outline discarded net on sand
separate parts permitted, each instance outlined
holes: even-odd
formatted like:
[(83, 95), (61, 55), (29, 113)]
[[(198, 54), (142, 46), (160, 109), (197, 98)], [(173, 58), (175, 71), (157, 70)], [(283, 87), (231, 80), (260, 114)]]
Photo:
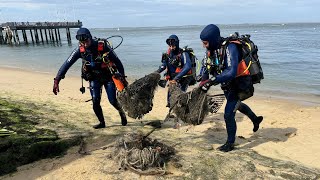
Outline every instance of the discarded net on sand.
[(198, 125), (202, 123), (204, 118), (209, 112), (214, 113), (218, 111), (222, 105), (224, 101), (224, 94), (210, 95), (202, 91), (200, 87), (198, 87), (189, 92), (186, 93), (180, 90), (178, 86), (174, 84), (169, 84), (169, 90), (171, 95), (170, 98), (170, 108), (169, 113), (167, 117), (169, 117), (171, 113), (176, 115), (176, 119), (181, 120), (186, 123), (194, 125)]
[(171, 156), (175, 154), (175, 149), (162, 143), (147, 137), (149, 135), (144, 135), (140, 133), (130, 132), (119, 138), (115, 143), (114, 149), (113, 154), (114, 152), (114, 158), (119, 164), (120, 168), (124, 169), (128, 169), (136, 173), (144, 175), (154, 175), (165, 174), (165, 170), (164, 168), (165, 164)]
[(119, 94), (118, 99), (122, 106), (125, 111), (127, 112), (129, 117), (136, 119), (140, 119), (146, 114), (152, 110), (153, 104), (154, 93), (156, 88), (157, 88), (160, 77), (161, 77), (159, 73), (154, 72), (139, 79), (135, 81), (126, 88), (123, 92)]

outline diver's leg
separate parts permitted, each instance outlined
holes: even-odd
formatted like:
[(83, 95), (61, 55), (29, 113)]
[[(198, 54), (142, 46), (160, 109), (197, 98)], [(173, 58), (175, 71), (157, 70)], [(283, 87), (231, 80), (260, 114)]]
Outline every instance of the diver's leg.
[(252, 122), (254, 126), (253, 128), (253, 132), (256, 132), (259, 128), (259, 126), (263, 119), (263, 116), (256, 116), (256, 114), (252, 111), (250, 107), (242, 102), (240, 102), (240, 104), (238, 108), (239, 111), (249, 117)]
[(93, 109), (100, 123), (92, 127), (96, 129), (100, 128), (104, 128), (105, 127), (105, 123), (103, 114), (102, 109), (100, 104), (101, 98), (101, 85), (99, 81), (95, 80), (90, 82), (90, 92), (92, 97)]
[(112, 82), (114, 81), (106, 81), (104, 84), (105, 88), (108, 98), (109, 101), (111, 105), (113, 105), (115, 109), (117, 109), (121, 118), (121, 122), (123, 126), (126, 126), (127, 124), (127, 119), (124, 111), (116, 98), (116, 88), (114, 83)]
[(234, 110), (238, 101), (238, 98), (235, 92), (233, 91), (224, 91), (227, 101), (224, 113), (224, 118), (226, 125), (227, 132), (228, 136), (227, 141), (225, 144), (218, 148), (221, 151), (227, 152), (232, 150), (234, 149), (234, 145), (237, 127), (235, 119), (235, 112)]

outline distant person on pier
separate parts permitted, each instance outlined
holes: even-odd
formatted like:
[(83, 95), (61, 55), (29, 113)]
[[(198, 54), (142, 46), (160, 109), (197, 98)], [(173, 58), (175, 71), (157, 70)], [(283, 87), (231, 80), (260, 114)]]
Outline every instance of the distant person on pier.
[[(96, 40), (92, 38), (90, 31), (86, 28), (80, 28), (77, 32), (76, 39), (79, 40), (79, 46), (73, 50), (71, 54), (60, 68), (55, 78), (54, 77), (53, 92), (56, 96), (59, 91), (59, 84), (60, 80), (64, 78), (68, 70), (77, 60), (82, 58), (84, 63), (83, 62), (82, 76), (84, 79), (89, 81), (90, 87), (90, 92), (92, 97), (93, 109), (100, 123), (94, 126), (95, 129), (102, 128), (106, 127), (105, 121), (100, 103), (101, 99), (101, 90), (103, 85), (105, 89), (110, 103), (116, 109), (117, 109), (121, 118), (121, 122), (123, 126), (126, 126), (127, 120), (125, 113), (116, 98), (116, 87), (112, 77), (115, 75), (125, 81), (125, 75), (124, 68), (122, 63), (111, 47), (107, 43)], [(126, 82), (125, 86), (128, 84)]]

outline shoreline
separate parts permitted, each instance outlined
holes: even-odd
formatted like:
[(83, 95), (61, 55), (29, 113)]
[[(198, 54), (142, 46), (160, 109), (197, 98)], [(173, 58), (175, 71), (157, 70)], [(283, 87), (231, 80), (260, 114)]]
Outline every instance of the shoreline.
[[(92, 102), (84, 102), (91, 98), (90, 93), (80, 94), (79, 87), (81, 86), (80, 77), (69, 76), (60, 83), (60, 92), (56, 97), (52, 92), (53, 79), (55, 75), (48, 73), (41, 73), (12, 68), (6, 68), (0, 67), (1, 74), (0, 89), (0, 95), (2, 98), (26, 102), (30, 101), (47, 108), (50, 113), (44, 114), (48, 119), (54, 119), (95, 134), (106, 135), (113, 138), (126, 132), (141, 130), (145, 132), (148, 127), (141, 126), (141, 122), (160, 120), (163, 121), (169, 109), (165, 108), (167, 88), (157, 88), (153, 102), (153, 109), (140, 120), (128, 118), (128, 126), (121, 126), (119, 114), (115, 110), (110, 104), (105, 93), (102, 94), (101, 105), (106, 119), (107, 129), (93, 130), (91, 126), (98, 122), (92, 110)], [(303, 101), (297, 101), (290, 99), (278, 98), (275, 94), (260, 96), (259, 90), (253, 97), (244, 102), (250, 106), (257, 115), (263, 115), (264, 119), (259, 130), (255, 133), (252, 132), (252, 123), (247, 117), (240, 113), (236, 114), (237, 127), (236, 148), (240, 150), (231, 153), (236, 154), (241, 151), (253, 150), (259, 154), (267, 157), (300, 163), (305, 166), (320, 169), (320, 156), (314, 156), (315, 153), (320, 151), (320, 133), (319, 135), (320, 124), (318, 120), (320, 116), (320, 107), (319, 103), (312, 104), (306, 103), (309, 100), (303, 96)], [(181, 141), (186, 143), (180, 148), (185, 148), (178, 153), (183, 154), (185, 150), (191, 150), (200, 143), (205, 146), (210, 146), (213, 150), (205, 151), (213, 156), (220, 152), (214, 150), (225, 142), (226, 138), (226, 133), (225, 124), (223, 116), (224, 104), (221, 109), (215, 114), (210, 114), (205, 118), (203, 123), (191, 128), (184, 124), (180, 129), (173, 129), (171, 125), (166, 125), (152, 134), (154, 138), (176, 142)], [(51, 171), (37, 170), (37, 166), (28, 170), (17, 173), (17, 179), (29, 173), (34, 174), (38, 172), (46, 174), (41, 178), (50, 178), (53, 174), (59, 177), (75, 177), (80, 167), (87, 172), (92, 172), (98, 176), (103, 175), (99, 169), (93, 169), (99, 163), (100, 156), (96, 154), (84, 157), (66, 164), (59, 168)], [(68, 160), (73, 155), (68, 155), (59, 161)], [(38, 166), (50, 166), (50, 162)], [(88, 160), (92, 163), (90, 166), (86, 165)], [(90, 144), (91, 148), (96, 148), (94, 144)], [(320, 98), (313, 98), (316, 103)], [(220, 89), (220, 87), (215, 87), (212, 89)], [(99, 143), (103, 144), (105, 139)], [(223, 154), (224, 157), (230, 154)]]
[[(316, 106), (320, 105), (320, 96), (313, 94), (303, 94), (280, 91), (276, 91), (272, 92), (262, 89), (259, 89), (259, 85), (258, 83), (255, 87), (255, 92), (254, 97), (258, 98), (259, 99), (276, 99), (295, 102), (303, 105), (310, 106)], [(52, 75), (52, 82), (49, 83), (53, 83), (53, 79), (55, 76), (55, 74), (50, 72), (38, 71), (29, 70), (21, 68), (6, 66), (1, 66), (0, 64), (0, 71), (5, 71), (3, 70), (12, 71), (18, 71), (25, 72), (42, 75)], [(65, 80), (66, 79), (70, 78), (74, 79), (78, 78), (79, 80), (79, 87), (81, 82), (80, 81), (80, 76), (78, 75), (68, 74), (67, 72)], [(217, 91), (221, 91), (220, 93), (222, 93), (221, 88), (218, 86), (211, 88)], [(129, 83), (139, 78), (128, 78)], [(197, 87), (195, 86), (191, 86), (188, 90), (192, 88)], [(85, 80), (84, 83), (86, 83)]]

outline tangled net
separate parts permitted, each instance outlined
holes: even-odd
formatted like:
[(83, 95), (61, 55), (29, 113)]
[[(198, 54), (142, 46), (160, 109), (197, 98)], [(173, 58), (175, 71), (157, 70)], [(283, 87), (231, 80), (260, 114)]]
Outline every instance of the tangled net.
[(207, 95), (208, 100), (208, 104), (209, 110), (211, 113), (215, 113), (220, 109), (224, 102), (225, 98), (224, 94), (217, 94), (215, 95)]
[(207, 93), (203, 92), (200, 87), (196, 88), (189, 92), (185, 93), (175, 84), (169, 84), (169, 91), (171, 95), (170, 98), (170, 105), (169, 116), (171, 112), (176, 115), (176, 118), (181, 120), (186, 123), (194, 125), (198, 125), (202, 123), (205, 116), (210, 112), (215, 114), (219, 110), (223, 103), (225, 98), (223, 94), (211, 95), (207, 95)]
[(140, 119), (146, 114), (152, 110), (153, 104), (154, 93), (156, 88), (157, 88), (160, 77), (161, 77), (159, 73), (154, 72), (146, 76), (135, 81), (126, 88), (123, 92), (119, 94), (118, 99), (120, 102), (123, 108), (128, 114), (129, 117), (136, 119)]
[(177, 85), (171, 84), (169, 86), (169, 91), (171, 95), (170, 98), (170, 108), (169, 112), (170, 112), (174, 113), (177, 117), (179, 119), (186, 123), (194, 125), (198, 125), (202, 123), (204, 118), (208, 113), (209, 111), (207, 99), (207, 94), (200, 89), (201, 88), (196, 88), (189, 92), (185, 93), (178, 88)]
[(147, 137), (148, 135), (144, 136), (143, 134), (139, 133), (130, 132), (119, 138), (115, 143), (115, 148), (113, 152), (115, 154), (114, 159), (119, 162), (120, 169), (128, 169), (136, 173), (144, 175), (161, 175), (165, 174), (165, 162), (167, 162), (171, 156), (175, 154), (175, 149), (162, 143)]

